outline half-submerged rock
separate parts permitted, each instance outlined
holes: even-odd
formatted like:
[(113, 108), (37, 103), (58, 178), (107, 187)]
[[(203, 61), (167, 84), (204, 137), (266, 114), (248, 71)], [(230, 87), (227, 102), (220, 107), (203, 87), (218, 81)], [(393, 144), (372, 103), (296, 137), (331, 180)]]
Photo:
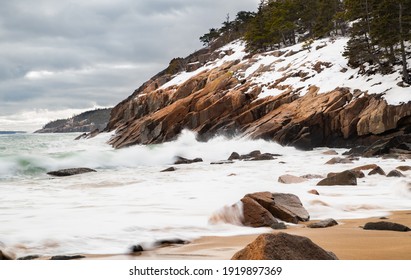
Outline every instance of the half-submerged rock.
[(338, 222), (333, 219), (328, 219), (307, 225), (307, 227), (312, 228), (322, 228), (331, 227), (339, 224), (338, 223)]
[(292, 235), (285, 233), (279, 233), (277, 234), (262, 234), (257, 239), (235, 254), (232, 258), (232, 260), (336, 260), (338, 259), (333, 252), (328, 252), (314, 243), (308, 238), (300, 236)]
[(52, 176), (61, 177), (77, 175), (85, 173), (96, 172), (97, 172), (96, 170), (88, 168), (71, 168), (69, 169), (63, 169), (55, 171), (48, 172), (47, 174)]
[(326, 186), (345, 185), (357, 185), (357, 177), (355, 173), (349, 170), (339, 173), (337, 173), (333, 176), (331, 176), (320, 181), (317, 185), (318, 186)]

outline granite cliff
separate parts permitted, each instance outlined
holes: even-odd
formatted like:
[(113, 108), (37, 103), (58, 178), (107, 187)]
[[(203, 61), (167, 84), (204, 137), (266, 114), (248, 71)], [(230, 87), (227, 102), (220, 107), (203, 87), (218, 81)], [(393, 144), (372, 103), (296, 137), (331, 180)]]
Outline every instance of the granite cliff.
[(395, 136), (404, 136), (410, 140), (411, 122), (411, 104), (409, 96), (410, 88), (405, 88), (395, 76), (362, 76), (359, 69), (350, 69), (342, 55), (347, 38), (317, 40), (309, 49), (300, 44), (286, 49), (257, 54), (249, 54), (244, 49), (244, 44), (239, 40), (219, 48), (206, 48), (184, 59), (173, 59), (168, 68), (145, 83), (129, 97), (114, 108), (111, 113), (111, 117), (105, 131), (116, 131), (109, 143), (117, 148), (138, 144), (153, 144), (172, 140), (184, 129), (196, 131), (200, 139), (206, 140), (218, 134), (230, 136), (239, 135), (276, 141), (283, 145), (292, 145), (302, 149), (309, 149), (320, 146), (341, 147), (349, 147), (360, 144), (368, 145), (382, 139), (390, 139)]

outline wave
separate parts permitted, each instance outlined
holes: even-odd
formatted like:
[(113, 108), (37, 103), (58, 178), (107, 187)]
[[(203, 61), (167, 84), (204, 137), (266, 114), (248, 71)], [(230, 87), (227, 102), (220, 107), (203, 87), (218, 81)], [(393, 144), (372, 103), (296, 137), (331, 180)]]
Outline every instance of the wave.
[(143, 166), (161, 166), (173, 164), (177, 156), (189, 158), (201, 157), (205, 161), (215, 161), (227, 159), (232, 152), (245, 153), (259, 149), (269, 152), (280, 152), (287, 148), (282, 147), (278, 144), (261, 140), (250, 140), (246, 138), (237, 138), (229, 139), (223, 136), (216, 137), (207, 142), (201, 142), (196, 139), (196, 133), (185, 130), (175, 141), (152, 145), (138, 145), (118, 150), (114, 149), (106, 143), (111, 135), (101, 135), (92, 139), (73, 141), (73, 134), (65, 135), (49, 135), (48, 137), (31, 134), (24, 137), (7, 139), (10, 143), (5, 143), (5, 138), (0, 146), (0, 178), (20, 176), (33, 176), (57, 169), (79, 167), (85, 167), (97, 169), (109, 169), (132, 168)]

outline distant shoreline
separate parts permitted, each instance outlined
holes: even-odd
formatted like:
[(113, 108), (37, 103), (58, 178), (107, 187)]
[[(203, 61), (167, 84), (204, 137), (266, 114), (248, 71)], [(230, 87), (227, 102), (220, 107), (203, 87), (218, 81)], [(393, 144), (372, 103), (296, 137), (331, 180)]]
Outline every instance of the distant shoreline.
[(28, 132), (26, 131), (0, 131), (0, 135), (6, 135), (21, 134), (25, 134)]

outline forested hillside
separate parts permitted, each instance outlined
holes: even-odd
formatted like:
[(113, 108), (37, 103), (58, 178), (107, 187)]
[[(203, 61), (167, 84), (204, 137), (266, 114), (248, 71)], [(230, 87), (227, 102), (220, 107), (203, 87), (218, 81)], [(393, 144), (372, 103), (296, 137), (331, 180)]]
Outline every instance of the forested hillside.
[(387, 74), (397, 71), (402, 77), (404, 86), (411, 83), (407, 61), (411, 56), (410, 51), (407, 47), (411, 38), (411, 0), (262, 0), (258, 7), (257, 12), (239, 12), (233, 21), (228, 15), (221, 28), (212, 28), (199, 39), (206, 45), (211, 45), (219, 39), (228, 42), (242, 37), (246, 42), (248, 51), (255, 52), (267, 51), (293, 45), (299, 42), (305, 42), (305, 47), (309, 49), (314, 40), (331, 36), (350, 36), (344, 55), (348, 58), (351, 67), (360, 69), (362, 74), (372, 74), (376, 73)]

